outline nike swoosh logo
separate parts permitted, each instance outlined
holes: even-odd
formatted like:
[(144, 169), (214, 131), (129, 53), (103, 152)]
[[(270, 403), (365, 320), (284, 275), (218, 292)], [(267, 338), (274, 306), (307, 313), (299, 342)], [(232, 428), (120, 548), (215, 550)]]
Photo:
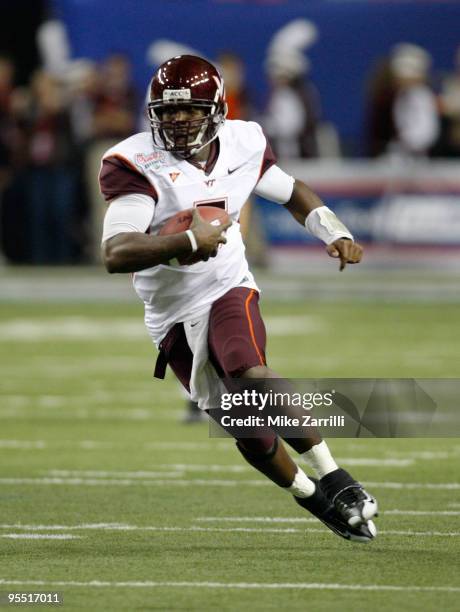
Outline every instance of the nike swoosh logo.
[(196, 327), (194, 326), (198, 325), (199, 321), (198, 322), (192, 323), (189, 325), (192, 327)]
[(241, 168), (245, 164), (240, 164), (240, 165), (232, 169), (228, 168), (228, 173), (229, 175), (233, 173), (237, 170)]

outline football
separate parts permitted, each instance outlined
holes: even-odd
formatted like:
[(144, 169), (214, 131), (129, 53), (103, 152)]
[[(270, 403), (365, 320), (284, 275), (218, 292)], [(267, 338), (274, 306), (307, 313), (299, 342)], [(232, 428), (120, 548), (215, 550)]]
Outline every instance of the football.
[[(179, 212), (169, 218), (161, 229), (159, 235), (165, 236), (175, 234), (186, 231), (190, 226), (192, 222), (193, 214), (194, 209), (190, 208)], [(203, 206), (196, 207), (202, 219), (213, 225), (219, 226), (227, 222), (230, 218), (225, 210), (216, 207), (203, 205)], [(202, 260), (196, 254), (191, 254), (177, 259), (181, 265), (191, 265)]]

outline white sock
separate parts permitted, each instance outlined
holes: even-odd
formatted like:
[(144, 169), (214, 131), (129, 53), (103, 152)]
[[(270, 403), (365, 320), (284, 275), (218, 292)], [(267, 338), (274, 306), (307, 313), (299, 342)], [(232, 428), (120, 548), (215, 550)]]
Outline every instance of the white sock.
[(314, 446), (308, 451), (301, 455), (306, 462), (316, 473), (320, 479), (327, 474), (339, 468), (338, 466), (333, 458), (325, 441), (322, 442)]
[(301, 498), (306, 498), (311, 496), (315, 491), (315, 485), (313, 481), (309, 479), (302, 469), (298, 467), (294, 480), (291, 486), (286, 489), (295, 496)]

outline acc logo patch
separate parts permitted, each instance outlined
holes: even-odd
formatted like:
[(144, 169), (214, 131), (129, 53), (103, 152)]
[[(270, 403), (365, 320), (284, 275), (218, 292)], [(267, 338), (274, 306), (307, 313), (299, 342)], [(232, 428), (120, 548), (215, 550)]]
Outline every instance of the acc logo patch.
[(161, 165), (166, 163), (164, 151), (155, 151), (150, 153), (137, 153), (134, 158), (135, 164), (139, 167), (146, 171), (152, 169), (158, 169)]
[(165, 89), (163, 92), (163, 101), (180, 100), (191, 100), (191, 90), (188, 88), (181, 89)]

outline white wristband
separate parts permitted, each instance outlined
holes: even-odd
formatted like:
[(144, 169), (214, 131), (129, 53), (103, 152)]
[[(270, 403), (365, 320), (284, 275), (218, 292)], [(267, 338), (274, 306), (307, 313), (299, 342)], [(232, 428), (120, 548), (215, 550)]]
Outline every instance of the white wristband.
[(353, 241), (353, 236), (342, 222), (337, 217), (334, 212), (325, 206), (321, 206), (312, 210), (308, 215), (305, 221), (305, 226), (308, 231), (328, 245), (341, 238), (347, 238)]
[(188, 229), (185, 233), (186, 233), (190, 241), (193, 253), (197, 251), (198, 249), (198, 245), (194, 234), (192, 230)]

